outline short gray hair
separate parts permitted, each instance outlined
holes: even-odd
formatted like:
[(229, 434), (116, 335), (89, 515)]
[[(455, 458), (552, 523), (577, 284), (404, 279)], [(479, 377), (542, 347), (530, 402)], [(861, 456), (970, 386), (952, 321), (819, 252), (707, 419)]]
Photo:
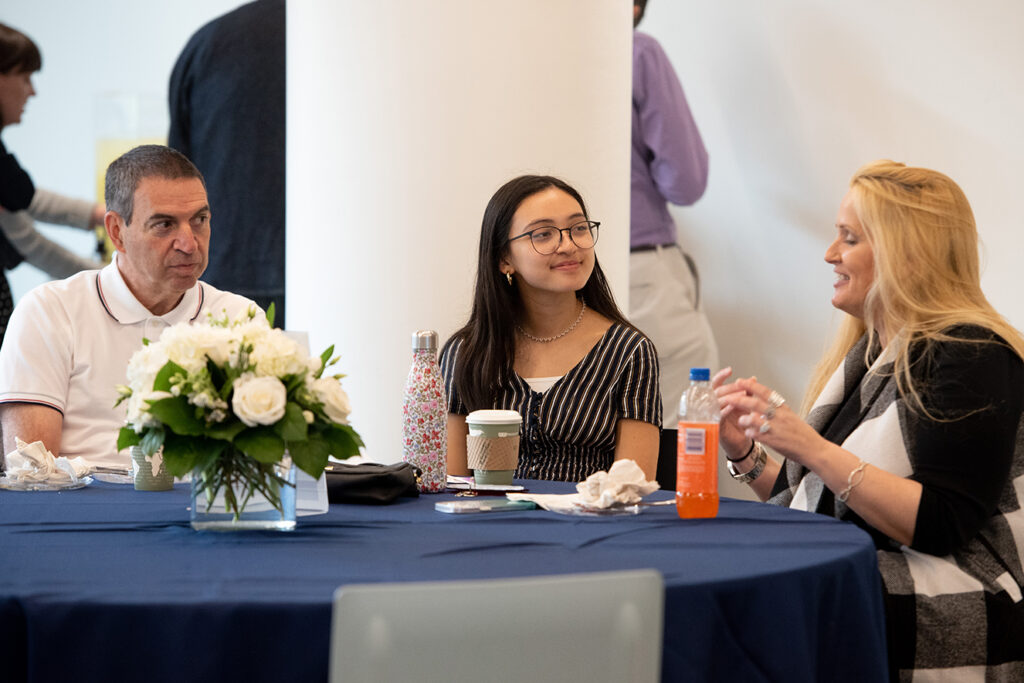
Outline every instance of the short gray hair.
[(122, 216), (126, 223), (130, 223), (132, 218), (134, 193), (143, 179), (149, 177), (158, 177), (172, 180), (194, 178), (199, 179), (205, 189), (205, 182), (200, 172), (188, 158), (179, 152), (166, 146), (153, 144), (138, 146), (121, 155), (108, 166), (105, 177), (105, 201), (107, 210), (115, 212)]

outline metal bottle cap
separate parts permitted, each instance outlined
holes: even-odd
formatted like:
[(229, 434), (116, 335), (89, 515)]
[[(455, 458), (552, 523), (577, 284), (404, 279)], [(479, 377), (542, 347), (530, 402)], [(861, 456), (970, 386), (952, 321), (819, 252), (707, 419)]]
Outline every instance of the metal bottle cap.
[(414, 351), (423, 350), (436, 352), (438, 347), (438, 335), (436, 331), (430, 330), (421, 330), (412, 334), (412, 348)]

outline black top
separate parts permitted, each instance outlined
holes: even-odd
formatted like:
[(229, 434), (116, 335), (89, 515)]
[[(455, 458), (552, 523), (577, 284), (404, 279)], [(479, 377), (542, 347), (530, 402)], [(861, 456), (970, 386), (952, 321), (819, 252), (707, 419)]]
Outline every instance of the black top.
[[(607, 471), (614, 460), (617, 422), (621, 419), (634, 419), (660, 426), (662, 417), (657, 356), (653, 344), (637, 330), (614, 323), (583, 359), (543, 393), (534, 392), (524, 379), (515, 374), (495, 398), (492, 407), (496, 409), (516, 410), (523, 417), (517, 478), (580, 481), (597, 471)], [(454, 382), (454, 370), (462, 340), (451, 340), (443, 349), (440, 360), (450, 413), (464, 414), (468, 412), (458, 395)]]
[(938, 418), (934, 421), (918, 412), (906, 411), (908, 445), (914, 472), (910, 478), (924, 485), (911, 548), (941, 556), (963, 545), (977, 533), (994, 512), (1005, 484), (1009, 478), (1014, 452), (1017, 427), (1024, 409), (1024, 362), (999, 338), (978, 327), (959, 327), (950, 332), (955, 336), (966, 339), (994, 339), (994, 343), (939, 343), (917, 356), (913, 375), (919, 381), (926, 408)]
[[(0, 207), (8, 211), (18, 211), (26, 209), (30, 205), (35, 193), (35, 188), (30, 176), (20, 165), (14, 155), (7, 152), (6, 148), (0, 139)], [(5, 234), (0, 230), (0, 264), (5, 269), (12, 269), (23, 261), (23, 257), (7, 239)]]
[(190, 38), (173, 69), (169, 87), (170, 120), (168, 144), (189, 157), (205, 177), (216, 238), (203, 279), (217, 288), (257, 299), (283, 295), (285, 247), (285, 0), (259, 0), (245, 5), (206, 24)]
[[(1004, 488), (1010, 477), (1018, 426), (1024, 406), (1024, 361), (989, 330), (974, 326), (957, 326), (945, 332), (957, 339), (986, 341), (946, 341), (915, 345), (910, 352), (912, 375), (929, 415), (901, 397), (896, 398), (904, 447), (912, 469), (909, 477), (923, 486), (911, 548), (941, 557), (957, 550), (975, 537), (995, 512)], [(879, 373), (886, 380), (872, 384), (868, 374), (851, 384), (843, 404), (822, 431), (823, 436), (839, 445), (866, 420), (877, 416), (877, 396), (894, 391), (890, 365)], [(895, 543), (849, 510), (842, 517), (856, 523), (872, 534), (880, 548), (890, 547)], [(816, 510), (830, 515), (834, 504), (833, 493), (825, 488)], [(787, 487), (785, 467), (776, 481), (773, 495)], [(849, 372), (865, 374), (868, 366), (859, 361)]]

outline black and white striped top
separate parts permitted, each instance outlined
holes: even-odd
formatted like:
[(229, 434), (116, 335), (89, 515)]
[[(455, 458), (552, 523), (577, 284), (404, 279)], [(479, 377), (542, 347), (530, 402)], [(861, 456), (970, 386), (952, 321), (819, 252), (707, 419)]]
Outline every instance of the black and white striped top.
[[(594, 472), (608, 469), (613, 463), (617, 422), (621, 419), (633, 419), (661, 426), (662, 410), (659, 386), (659, 368), (654, 345), (639, 331), (614, 323), (584, 358), (542, 394), (533, 391), (524, 379), (515, 374), (494, 400), (492, 408), (518, 411), (523, 417), (517, 478), (571, 481), (581, 481)], [(459, 397), (454, 384), (454, 370), (462, 340), (453, 340), (442, 352), (440, 363), (445, 382), (450, 413), (467, 414), (468, 410)]]

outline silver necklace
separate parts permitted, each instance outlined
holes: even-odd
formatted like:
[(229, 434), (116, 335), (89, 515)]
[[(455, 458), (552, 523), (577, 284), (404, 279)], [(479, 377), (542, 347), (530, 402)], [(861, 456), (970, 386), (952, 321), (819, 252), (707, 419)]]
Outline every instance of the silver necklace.
[(567, 328), (559, 334), (549, 337), (543, 338), (537, 337), (529, 333), (520, 325), (516, 323), (516, 328), (518, 332), (530, 340), (541, 343), (546, 343), (554, 341), (566, 335), (576, 328), (582, 319), (586, 308), (585, 300), (580, 299), (581, 308), (578, 316), (574, 322)]

